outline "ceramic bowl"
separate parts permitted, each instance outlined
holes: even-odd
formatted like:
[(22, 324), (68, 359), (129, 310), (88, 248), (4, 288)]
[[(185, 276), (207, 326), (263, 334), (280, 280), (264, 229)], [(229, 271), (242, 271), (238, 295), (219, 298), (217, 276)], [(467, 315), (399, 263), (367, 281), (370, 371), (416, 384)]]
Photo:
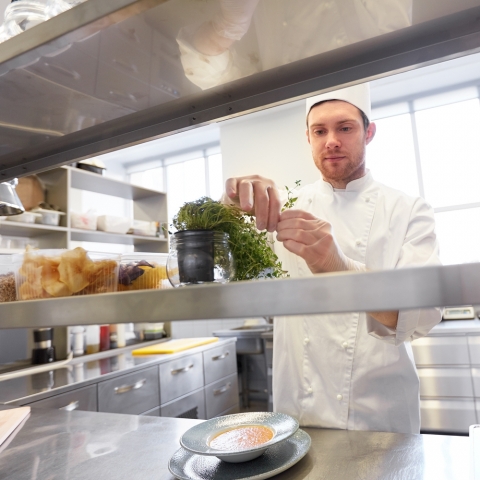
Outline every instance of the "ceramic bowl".
[[(183, 434), (180, 440), (180, 444), (185, 450), (199, 455), (214, 456), (226, 462), (233, 463), (245, 462), (261, 456), (268, 448), (288, 438), (298, 430), (299, 426), (298, 421), (287, 414), (268, 412), (248, 412), (243, 413), (214, 418), (193, 427)], [(251, 448), (242, 449), (222, 450), (217, 449), (210, 446), (211, 441), (217, 436), (223, 433), (239, 427), (246, 427), (248, 426), (263, 426), (268, 428), (273, 432), (273, 437), (267, 442)]]

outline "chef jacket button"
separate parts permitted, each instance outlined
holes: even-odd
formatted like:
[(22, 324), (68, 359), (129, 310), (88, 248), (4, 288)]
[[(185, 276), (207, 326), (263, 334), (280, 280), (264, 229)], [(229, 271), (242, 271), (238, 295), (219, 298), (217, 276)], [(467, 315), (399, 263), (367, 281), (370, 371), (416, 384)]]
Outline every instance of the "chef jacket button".
[(339, 394), (337, 396), (337, 400), (341, 401), (343, 399), (343, 395)]
[(347, 343), (346, 341), (342, 343), (343, 348), (346, 349), (348, 346), (348, 341)]
[(304, 340), (304, 344), (307, 345), (310, 341), (310, 340), (307, 336)]
[(357, 246), (361, 245), (361, 243), (362, 243), (360, 239), (357, 239), (355, 243), (356, 243)]
[(370, 201), (370, 197), (366, 197), (365, 200), (366, 204), (367, 203)]
[(309, 205), (310, 204), (312, 203), (312, 199), (310, 197), (308, 200)]
[(307, 393), (310, 394), (314, 393), (313, 392), (313, 389), (310, 387), (307, 388)]

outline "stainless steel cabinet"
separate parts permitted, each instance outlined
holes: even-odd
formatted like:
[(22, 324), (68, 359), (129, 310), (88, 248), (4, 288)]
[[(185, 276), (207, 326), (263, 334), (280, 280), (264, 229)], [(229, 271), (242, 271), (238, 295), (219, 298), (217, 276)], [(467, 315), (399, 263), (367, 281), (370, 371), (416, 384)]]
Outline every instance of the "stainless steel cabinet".
[(467, 433), (471, 424), (477, 424), (475, 408), (475, 403), (473, 399), (444, 399), (426, 400), (422, 399), (421, 404), (422, 429), (428, 431), (440, 431), (454, 433)]
[(154, 366), (146, 369), (98, 383), (98, 409), (100, 412), (140, 414), (159, 406), (159, 392), (158, 367)]
[(437, 368), (419, 368), (418, 372), (420, 380), (420, 395), (432, 397), (468, 397), (473, 398), (474, 394), (472, 384), (472, 380), (470, 367), (446, 368), (435, 367)]
[(197, 419), (206, 419), (205, 400), (205, 394), (203, 388), (197, 391), (176, 399), (171, 402), (161, 406), (161, 416), (166, 417), (186, 418)]
[(412, 345), (415, 361), (417, 365), (470, 365), (467, 340), (466, 336), (427, 336), (414, 341)]
[(204, 388), (205, 390), (205, 397), (207, 418), (213, 418), (226, 410), (238, 404), (238, 388), (237, 375), (233, 374)]
[(468, 338), (468, 343), (470, 359), (472, 365), (476, 365), (480, 367), (480, 335), (469, 335)]
[(191, 355), (175, 360), (161, 364), (159, 369), (160, 377), (160, 386), (161, 404), (165, 404), (174, 399), (200, 388), (204, 386), (203, 360), (202, 353)]
[(203, 352), (203, 357), (205, 376), (205, 383), (207, 384), (211, 383), (236, 372), (237, 367), (236, 362), (236, 351), (235, 344), (229, 344), (224, 346), (219, 347)]
[(30, 403), (27, 405), (38, 408), (50, 408), (68, 411), (78, 410), (89, 411), (97, 411), (97, 385), (93, 385), (77, 389), (73, 391), (58, 395), (42, 400)]

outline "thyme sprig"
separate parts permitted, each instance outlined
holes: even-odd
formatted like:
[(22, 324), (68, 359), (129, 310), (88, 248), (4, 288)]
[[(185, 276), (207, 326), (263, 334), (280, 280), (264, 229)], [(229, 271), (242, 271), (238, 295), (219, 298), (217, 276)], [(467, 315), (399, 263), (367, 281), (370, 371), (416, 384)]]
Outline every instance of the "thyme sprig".
[[(297, 197), (293, 197), (294, 193), (295, 193), (294, 190), (289, 189), (289, 187), (285, 185), (285, 188), (287, 192), (287, 200), (283, 206), (281, 210), (282, 212), (290, 208), (292, 208), (298, 199), (298, 195)], [(296, 180), (295, 183), (295, 187), (293, 188), (297, 188), (301, 185), (301, 180)]]

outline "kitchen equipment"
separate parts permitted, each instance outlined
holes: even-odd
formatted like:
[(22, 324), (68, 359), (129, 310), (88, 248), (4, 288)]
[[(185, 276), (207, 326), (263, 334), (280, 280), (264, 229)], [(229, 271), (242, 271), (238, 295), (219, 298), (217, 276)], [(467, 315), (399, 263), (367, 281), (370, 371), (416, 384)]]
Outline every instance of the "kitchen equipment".
[(475, 311), (473, 306), (464, 306), (462, 307), (445, 307), (442, 316), (442, 320), (460, 320), (475, 319)]
[(35, 218), (35, 223), (49, 225), (58, 226), (60, 222), (60, 216), (65, 215), (65, 213), (59, 211), (40, 208), (34, 208), (31, 212), (40, 214), (41, 215)]
[(171, 458), (168, 466), (170, 473), (180, 480), (263, 480), (274, 476), (290, 468), (302, 459), (308, 452), (311, 446), (311, 438), (307, 433), (299, 429), (294, 435), (280, 443), (271, 447), (260, 457), (250, 462), (235, 464), (224, 462), (215, 457), (210, 457), (194, 454), (182, 448), (177, 451)]
[(27, 223), (32, 224), (36, 222), (36, 219), (41, 217), (41, 215), (33, 212), (24, 212), (22, 213), (17, 215), (11, 216), (8, 217), (7, 220), (15, 222)]
[(18, 179), (14, 179), (7, 182), (0, 183), (0, 216), (8, 216), (20, 214), (24, 212), (25, 210), (15, 190), (15, 188), (18, 183)]
[(50, 363), (55, 361), (55, 348), (52, 344), (53, 338), (53, 328), (41, 328), (33, 330), (34, 340), (34, 347), (32, 351), (32, 364), (41, 364)]
[(137, 349), (132, 351), (132, 355), (143, 355), (166, 354), (174, 353), (207, 344), (217, 342), (219, 338), (213, 337), (201, 337), (197, 338), (191, 338), (175, 339), (165, 342)]
[(103, 231), (111, 233), (126, 234), (130, 228), (131, 222), (130, 218), (126, 217), (117, 216), (109, 215), (102, 215), (97, 217), (97, 230)]
[[(294, 434), (299, 429), (299, 424), (297, 420), (290, 416), (282, 413), (264, 412), (247, 412), (214, 418), (193, 427), (183, 434), (180, 441), (182, 447), (192, 453), (204, 456), (214, 456), (226, 462), (233, 463), (240, 463), (248, 461), (258, 457), (272, 446), (285, 440)], [(219, 450), (210, 446), (210, 443), (215, 436), (241, 426), (264, 426), (274, 432), (273, 437), (268, 442), (249, 448), (241, 450), (237, 449), (225, 450)]]
[(226, 283), (234, 276), (235, 271), (233, 258), (228, 241), (229, 237), (227, 233), (204, 230), (187, 230), (176, 232), (171, 239), (171, 247), (167, 265), (167, 273), (171, 284), (175, 287), (193, 284), (200, 284), (209, 282)]
[(0, 445), (2, 445), (6, 439), (10, 436), (19, 425), (21, 425), (30, 414), (31, 408), (28, 406), (21, 407), (0, 411)]

